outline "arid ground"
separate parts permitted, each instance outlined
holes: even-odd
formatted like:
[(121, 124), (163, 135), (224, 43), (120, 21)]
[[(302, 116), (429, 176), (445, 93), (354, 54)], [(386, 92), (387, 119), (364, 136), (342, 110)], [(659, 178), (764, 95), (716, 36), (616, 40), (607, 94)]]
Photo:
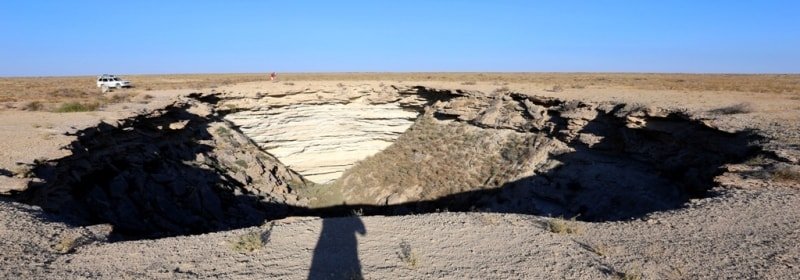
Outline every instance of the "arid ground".
[(89, 77), (0, 78), (0, 249), (0, 278), (97, 278), (458, 279), (712, 279), (727, 278), (790, 279), (800, 273), (800, 99), (800, 75), (692, 75), (688, 74), (412, 73), (280, 74), (274, 82), (265, 74), (143, 75), (126, 76), (136, 87), (102, 94)]

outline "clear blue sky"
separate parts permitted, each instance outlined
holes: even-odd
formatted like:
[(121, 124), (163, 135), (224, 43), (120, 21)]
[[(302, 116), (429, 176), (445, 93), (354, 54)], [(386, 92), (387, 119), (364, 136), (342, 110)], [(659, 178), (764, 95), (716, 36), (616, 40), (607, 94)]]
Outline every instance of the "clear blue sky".
[(630, 72), (800, 73), (800, 1), (699, 1), (458, 1), (452, 0), (356, 1), (73, 1), (0, 0), (0, 76), (174, 73), (313, 72), (384, 71), (402, 72), (437, 71)]

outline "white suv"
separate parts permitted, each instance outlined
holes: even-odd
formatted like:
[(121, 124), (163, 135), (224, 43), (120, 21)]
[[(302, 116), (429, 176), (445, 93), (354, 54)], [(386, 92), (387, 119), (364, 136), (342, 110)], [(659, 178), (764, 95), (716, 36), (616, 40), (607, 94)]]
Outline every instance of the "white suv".
[(132, 85), (128, 80), (124, 80), (114, 75), (103, 74), (105, 75), (98, 76), (96, 84), (97, 86), (105, 91), (111, 88), (116, 88), (118, 89), (132, 87)]

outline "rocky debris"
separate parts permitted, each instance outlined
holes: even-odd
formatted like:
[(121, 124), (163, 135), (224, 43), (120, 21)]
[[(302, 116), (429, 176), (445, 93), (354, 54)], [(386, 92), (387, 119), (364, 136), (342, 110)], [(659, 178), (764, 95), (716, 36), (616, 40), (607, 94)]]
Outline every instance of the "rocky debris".
[(452, 98), (431, 103), (425, 114), (392, 146), (348, 170), (334, 186), (341, 189), (345, 204), (390, 205), (403, 203), (412, 209), (422, 204), (457, 211), (474, 209), (568, 217), (597, 221), (628, 219), (656, 211), (678, 208), (688, 199), (706, 196), (727, 163), (740, 162), (759, 150), (751, 142), (758, 137), (746, 132), (732, 133), (716, 130), (680, 112), (633, 105), (606, 103), (596, 104), (525, 95), (508, 92), (492, 95), (473, 93), (442, 93)]
[(116, 238), (157, 237), (208, 232), (255, 225), (268, 219), (287, 216), (292, 206), (304, 206), (307, 200), (297, 198), (295, 189), (306, 184), (301, 177), (283, 166), (273, 157), (262, 151), (247, 138), (230, 126), (209, 104), (187, 99), (151, 113), (78, 131), (76, 140), (67, 147), (73, 155), (41, 163), (34, 170), (35, 175), (44, 180), (17, 194), (19, 200), (42, 206), (46, 210), (59, 213), (81, 225), (108, 223), (113, 225)]

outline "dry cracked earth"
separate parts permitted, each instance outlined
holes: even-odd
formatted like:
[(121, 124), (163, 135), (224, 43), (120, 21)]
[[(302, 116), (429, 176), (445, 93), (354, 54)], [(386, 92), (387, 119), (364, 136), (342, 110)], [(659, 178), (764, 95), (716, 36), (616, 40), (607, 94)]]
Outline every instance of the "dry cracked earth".
[(5, 278), (116, 278), (445, 279), (602, 279), (793, 278), (800, 270), (800, 133), (798, 127), (800, 100), (792, 95), (709, 92), (646, 91), (621, 88), (545, 91), (523, 83), (497, 89), (488, 84), (467, 85), (442, 82), (366, 82), (348, 82), (244, 83), (196, 92), (153, 92), (150, 104), (123, 104), (92, 113), (60, 114), (0, 111), (4, 154), (0, 161), (0, 277)]

